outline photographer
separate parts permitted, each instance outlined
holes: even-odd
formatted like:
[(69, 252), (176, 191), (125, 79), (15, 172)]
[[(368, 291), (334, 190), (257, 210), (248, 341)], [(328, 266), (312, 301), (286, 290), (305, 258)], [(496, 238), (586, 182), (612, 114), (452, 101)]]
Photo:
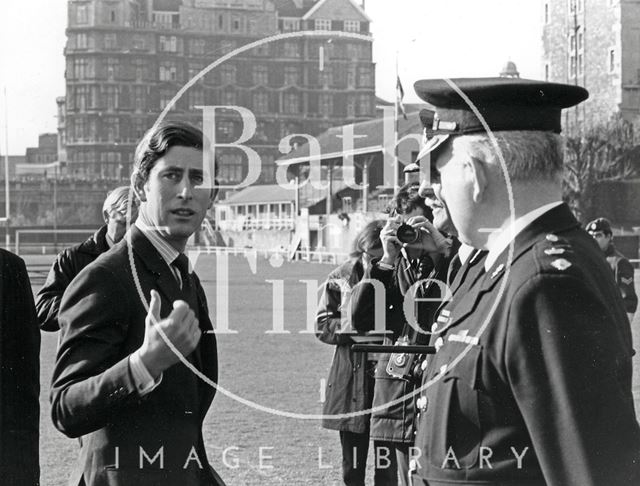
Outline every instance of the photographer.
[[(439, 306), (442, 290), (435, 280), (445, 282), (450, 259), (447, 255), (456, 253), (450, 251), (451, 241), (445, 238), (431, 223), (432, 213), (418, 192), (419, 184), (411, 183), (402, 187), (392, 202), (390, 216), (380, 234), (384, 253), (380, 260), (374, 260), (364, 277), (379, 280), (385, 286), (386, 329), (393, 332), (393, 342), (411, 344), (427, 344), (429, 340), (429, 331), (435, 312)], [(409, 448), (413, 443), (414, 398), (410, 396), (401, 399), (415, 389), (411, 372), (416, 356), (411, 354), (385, 355), (376, 366), (373, 408), (381, 408), (371, 414), (371, 439), (388, 442), (394, 447), (395, 456), (388, 459), (393, 462), (397, 461), (402, 485), (408, 484)], [(373, 329), (374, 323), (373, 313), (374, 292), (373, 285), (365, 284), (354, 289), (353, 298), (361, 302), (369, 302), (369, 307), (361, 306), (358, 313), (354, 315), (354, 326), (360, 329)], [(405, 295), (411, 304), (408, 294), (413, 298), (413, 307), (405, 313)], [(396, 400), (400, 402), (390, 405), (385, 405)]]

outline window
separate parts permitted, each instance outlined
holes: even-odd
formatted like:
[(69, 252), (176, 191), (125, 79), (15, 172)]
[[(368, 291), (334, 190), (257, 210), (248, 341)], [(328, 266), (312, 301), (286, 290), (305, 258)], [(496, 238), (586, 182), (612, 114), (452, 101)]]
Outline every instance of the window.
[(300, 23), (299, 19), (283, 19), (282, 30), (285, 32), (297, 31), (300, 30)]
[(117, 18), (116, 11), (111, 9), (109, 18), (111, 23), (115, 23), (117, 22)]
[(251, 53), (255, 56), (261, 57), (265, 57), (270, 55), (270, 44), (263, 44), (261, 45), (256, 47), (252, 49)]
[(79, 24), (87, 24), (88, 22), (88, 9), (87, 5), (78, 5), (76, 8), (76, 23)]
[(172, 27), (173, 21), (173, 14), (168, 12), (153, 12), (153, 22), (157, 24), (162, 27), (166, 27), (168, 28)]
[(105, 89), (105, 100), (106, 110), (111, 111), (117, 109), (119, 104), (119, 90), (117, 86), (107, 86), (103, 89)]
[(143, 36), (139, 35), (134, 35), (132, 42), (132, 45), (133, 49), (139, 50), (143, 50), (146, 48), (145, 44), (145, 40)]
[(344, 31), (349, 32), (360, 32), (360, 23), (359, 21), (351, 20), (345, 20), (344, 23)]
[(224, 27), (224, 18), (222, 14), (221, 13), (218, 17), (218, 28), (222, 30)]
[(86, 33), (78, 33), (76, 36), (76, 48), (79, 49), (86, 49), (88, 46), (88, 38)]
[(268, 94), (264, 92), (257, 92), (259, 93), (254, 93), (253, 98), (253, 108), (256, 113), (268, 113)]
[(568, 0), (568, 5), (569, 13), (575, 13), (576, 11), (576, 0)]
[(235, 131), (235, 127), (233, 122), (228, 120), (222, 120), (217, 122), (217, 130), (219, 135), (225, 140), (230, 140), (233, 135)]
[(582, 75), (583, 73), (583, 54), (581, 53), (579, 53), (577, 57), (577, 73), (578, 75)]
[(146, 87), (142, 86), (136, 86), (133, 88), (134, 102), (134, 108), (136, 112), (141, 112), (145, 110), (147, 93), (146, 92)]
[(576, 77), (576, 56), (572, 53), (569, 58), (569, 77), (573, 78)]
[(545, 81), (549, 81), (550, 71), (550, 67), (548, 63), (546, 63), (544, 67), (545, 77)]
[(204, 106), (204, 94), (202, 88), (191, 88), (188, 92), (188, 106), (191, 111), (197, 106)]
[(133, 125), (135, 138), (139, 139), (143, 136), (147, 128), (144, 118), (137, 118), (133, 119)]
[(325, 88), (327, 88), (333, 84), (333, 72), (330, 66), (325, 66), (324, 70), (320, 72), (319, 76), (320, 80), (320, 84)]
[(283, 109), (284, 113), (291, 114), (298, 114), (300, 110), (299, 109), (299, 96), (295, 93), (285, 93), (283, 99), (283, 105), (284, 103)]
[(232, 106), (236, 105), (237, 100), (236, 97), (236, 92), (231, 90), (227, 90), (222, 92), (222, 104), (228, 106)]
[(347, 74), (347, 87), (350, 89), (354, 89), (356, 84), (356, 74), (355, 65), (354, 67), (353, 65), (348, 67)]
[(89, 96), (89, 86), (78, 86), (76, 89), (76, 109), (82, 112), (86, 110), (88, 106)]
[(331, 20), (325, 19), (316, 19), (314, 22), (315, 29), (316, 31), (327, 30), (331, 30)]
[(163, 110), (167, 107), (173, 98), (173, 93), (170, 91), (165, 90), (161, 90), (159, 100), (159, 107), (162, 111)]
[(544, 8), (544, 23), (547, 24), (549, 23), (549, 4), (546, 2), (545, 1)]
[(147, 67), (146, 65), (146, 61), (141, 59), (134, 59), (133, 64), (135, 72), (135, 79), (137, 82), (141, 82), (146, 76), (146, 71)]
[(189, 48), (190, 54), (195, 55), (204, 55), (205, 53), (206, 41), (203, 39), (191, 39), (189, 44)]
[(116, 49), (117, 47), (117, 41), (116, 34), (112, 33), (106, 33), (104, 39), (104, 48), (108, 50)]
[(107, 79), (109, 80), (113, 80), (117, 78), (118, 76), (118, 70), (119, 64), (117, 59), (115, 58), (107, 58), (106, 64), (107, 74)]
[(159, 36), (159, 50), (163, 52), (177, 52), (177, 36)]
[(73, 77), (76, 79), (83, 79), (88, 78), (88, 63), (87, 59), (78, 58), (80, 59), (74, 59), (73, 64)]
[(236, 84), (236, 67), (231, 65), (222, 66), (221, 73), (221, 82), (223, 85), (228, 84)]
[(346, 112), (346, 116), (352, 119), (355, 115), (355, 103), (354, 98), (350, 97), (347, 99)]
[(320, 95), (319, 102), (319, 108), (320, 114), (326, 117), (330, 117), (333, 112), (333, 96), (326, 94), (322, 94), (324, 95)]
[(177, 67), (174, 61), (162, 61), (159, 68), (159, 77), (160, 81), (177, 81)]
[(105, 129), (107, 136), (107, 141), (114, 142), (120, 138), (120, 126), (118, 117), (107, 117), (104, 121)]
[(239, 17), (234, 16), (231, 21), (232, 31), (237, 32), (241, 30), (241, 21)]
[(370, 110), (371, 104), (369, 95), (364, 94), (360, 94), (358, 98), (358, 114), (361, 116), (367, 116), (370, 114), (371, 108)]
[(253, 67), (253, 85), (268, 85), (268, 69), (266, 66), (258, 65)]
[(362, 66), (358, 68), (358, 87), (373, 87), (373, 81), (372, 70), (368, 67)]
[(609, 72), (611, 72), (615, 71), (616, 64), (615, 53), (615, 49), (610, 49), (609, 52), (609, 57), (608, 62)]
[(284, 45), (284, 55), (285, 57), (294, 58), (300, 57), (300, 53), (299, 46), (297, 43), (293, 42), (285, 42)]
[(219, 158), (221, 159), (220, 168), (220, 176), (222, 180), (229, 182), (237, 182), (241, 181), (243, 177), (242, 162), (241, 156), (237, 154), (224, 154)]
[(345, 213), (350, 213), (353, 211), (352, 204), (352, 197), (350, 196), (344, 196), (346, 197), (342, 197), (342, 211)]
[(293, 66), (287, 66), (284, 70), (284, 82), (285, 86), (297, 86), (299, 83), (299, 72), (297, 67)]
[[(188, 66), (188, 79), (190, 80), (197, 76), (200, 73), (204, 67), (201, 63), (189, 63)], [(204, 78), (204, 76), (198, 81), (202, 82)]]

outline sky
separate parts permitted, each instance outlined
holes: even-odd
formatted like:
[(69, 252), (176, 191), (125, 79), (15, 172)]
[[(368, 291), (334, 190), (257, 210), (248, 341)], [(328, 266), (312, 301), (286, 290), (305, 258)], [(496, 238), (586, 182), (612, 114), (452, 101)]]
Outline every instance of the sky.
[[(390, 101), (394, 100), (396, 80), (396, 62), (405, 93), (405, 102), (419, 102), (412, 88), (414, 81), (422, 78), (496, 76), (508, 60), (515, 62), (522, 77), (541, 78), (541, 0), (366, 0), (365, 9), (372, 21), (373, 55), (376, 66), (376, 94)], [(63, 0), (2, 0), (0, 10), (0, 153), (5, 153), (5, 109), (8, 116), (9, 154), (23, 154), (27, 146), (36, 146), (38, 134), (56, 131), (56, 97), (64, 95), (64, 56), (67, 1)]]

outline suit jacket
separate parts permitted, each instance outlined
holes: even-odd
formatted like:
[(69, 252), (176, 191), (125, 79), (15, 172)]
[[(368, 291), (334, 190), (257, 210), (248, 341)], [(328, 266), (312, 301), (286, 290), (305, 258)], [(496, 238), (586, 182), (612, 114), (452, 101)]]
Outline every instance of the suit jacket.
[(40, 336), (31, 286), (24, 261), (14, 254), (0, 249), (0, 476), (2, 483), (14, 486), (33, 486), (39, 484), (39, 366)]
[(42, 330), (55, 332), (59, 330), (58, 315), (63, 294), (70, 283), (80, 271), (104, 252), (108, 251), (109, 247), (106, 238), (107, 226), (105, 224), (89, 238), (80, 244), (66, 249), (57, 255), (44, 284), (36, 296), (36, 308), (40, 325)]
[[(60, 313), (61, 339), (52, 381), (51, 397), (53, 422), (58, 429), (70, 437), (82, 437), (80, 462), (70, 484), (98, 485), (132, 485), (179, 484), (183, 486), (218, 484), (206, 456), (202, 433), (202, 423), (214, 395), (214, 389), (198, 377), (182, 361), (166, 370), (159, 385), (147, 395), (140, 396), (131, 375), (128, 358), (144, 341), (146, 310), (141, 297), (149, 302), (151, 289), (156, 288), (161, 296), (161, 316), (165, 318), (171, 311), (173, 301), (185, 298), (173, 273), (154, 247), (137, 227), (131, 229), (130, 243), (125, 239), (79, 273), (63, 296)], [(213, 334), (204, 334), (197, 348), (188, 358), (210, 380), (217, 382), (217, 361), (216, 342)], [(203, 289), (193, 273), (198, 303), (191, 306), (199, 317), (200, 328), (212, 330)], [(130, 263), (130, 252), (135, 266)]]
[(421, 451), (417, 475), (431, 486), (456, 483), (477, 484), (571, 486), (640, 484), (640, 429), (636, 420), (630, 382), (632, 346), (629, 326), (619, 292), (599, 248), (577, 222), (566, 205), (561, 205), (540, 216), (517, 236), (511, 263), (506, 249), (488, 271), (471, 272), (437, 318), (442, 346), (430, 359), (423, 377), (423, 389), (417, 403), (418, 411), (416, 445)]

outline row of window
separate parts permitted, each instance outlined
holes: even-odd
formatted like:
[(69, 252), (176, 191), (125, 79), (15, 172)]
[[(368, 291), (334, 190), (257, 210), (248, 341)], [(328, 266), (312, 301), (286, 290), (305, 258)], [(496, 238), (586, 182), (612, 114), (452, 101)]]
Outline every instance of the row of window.
[[(567, 0), (567, 11), (570, 16), (580, 13), (580, 14), (584, 12), (585, 4), (585, 0)], [(546, 0), (544, 4), (543, 10), (543, 14), (544, 24), (548, 24), (550, 20), (550, 6), (551, 0)], [(617, 4), (619, 0), (607, 0), (608, 6), (613, 6)]]
[[(581, 49), (577, 51), (569, 51), (568, 56), (568, 74), (569, 78), (573, 78), (584, 75), (584, 53)], [(616, 48), (610, 48), (607, 52), (606, 66), (609, 73), (614, 73), (617, 67)], [(544, 67), (544, 76), (546, 81), (551, 81), (550, 64), (546, 63)]]
[[(324, 65), (320, 71), (319, 66), (309, 66), (305, 72), (300, 66), (285, 65), (276, 71), (273, 66), (259, 65), (252, 65), (249, 73), (245, 67), (240, 76), (236, 65), (226, 64), (208, 73), (201, 79), (202, 83), (214, 85), (236, 85), (240, 81), (246, 81), (250, 75), (253, 86), (270, 86), (274, 87), (308, 85), (314, 86), (358, 88), (374, 88), (374, 79), (373, 68), (368, 65), (362, 66), (350, 65), (342, 69), (336, 69), (330, 65)], [(76, 80), (97, 79), (112, 81), (119, 80), (134, 80), (138, 82), (158, 80), (165, 82), (182, 82), (195, 78), (205, 67), (204, 63), (187, 62), (186, 67), (186, 80), (183, 71), (184, 64), (171, 60), (161, 61), (158, 66), (158, 74), (155, 80), (151, 73), (154, 65), (143, 59), (134, 59), (129, 63), (122, 63), (118, 58), (106, 58), (98, 60), (91, 58), (76, 58), (68, 63), (67, 78)]]
[[(308, 57), (313, 59), (318, 57), (321, 48), (326, 59), (368, 59), (372, 56), (370, 43), (356, 42), (290, 41), (261, 44), (251, 51), (251, 55), (262, 57), (272, 56), (284, 58), (302, 58), (304, 54), (304, 45), (308, 46)], [(157, 52), (184, 54), (192, 56), (218, 56), (228, 53), (245, 44), (245, 42), (239, 43), (232, 39), (221, 40), (217, 39), (192, 38), (186, 39), (173, 35), (158, 35), (157, 40)], [(79, 32), (70, 37), (69, 47), (76, 50), (94, 49), (113, 50), (130, 48), (136, 51), (145, 51), (150, 49), (153, 38), (139, 34), (119, 38), (117, 33), (107, 33), (99, 35), (87, 32)]]

